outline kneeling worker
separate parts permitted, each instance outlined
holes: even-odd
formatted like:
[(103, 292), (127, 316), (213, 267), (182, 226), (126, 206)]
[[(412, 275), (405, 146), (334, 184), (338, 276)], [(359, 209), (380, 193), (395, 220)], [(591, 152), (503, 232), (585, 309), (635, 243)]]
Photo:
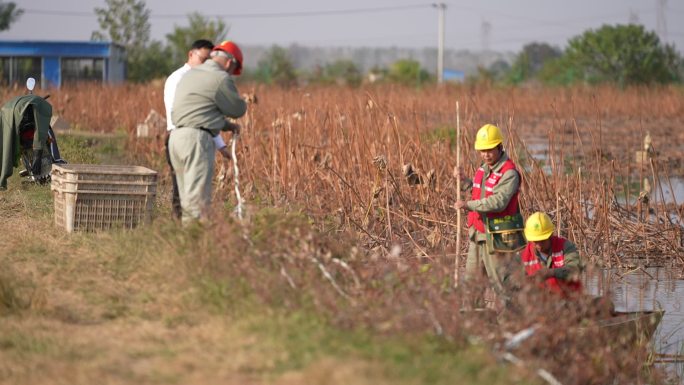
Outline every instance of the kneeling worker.
[(550, 217), (546, 213), (540, 212), (535, 212), (526, 221), (524, 232), (528, 243), (521, 255), (526, 275), (536, 277), (542, 280), (542, 285), (551, 291), (566, 296), (581, 294), (582, 286), (579, 276), (584, 267), (580, 259), (576, 246), (570, 241), (564, 238), (553, 235), (554, 227)]

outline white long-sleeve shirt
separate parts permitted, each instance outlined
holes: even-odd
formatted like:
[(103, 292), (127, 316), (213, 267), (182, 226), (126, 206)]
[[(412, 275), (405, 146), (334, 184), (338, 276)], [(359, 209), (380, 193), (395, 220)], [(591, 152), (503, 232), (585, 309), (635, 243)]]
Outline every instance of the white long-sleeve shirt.
[[(166, 79), (164, 87), (164, 101), (166, 112), (167, 131), (170, 131), (176, 128), (172, 121), (172, 110), (177, 86), (180, 80), (192, 67), (186, 63), (175, 71)], [(217, 151), (227, 146), (226, 145), (220, 134), (213, 138)]]

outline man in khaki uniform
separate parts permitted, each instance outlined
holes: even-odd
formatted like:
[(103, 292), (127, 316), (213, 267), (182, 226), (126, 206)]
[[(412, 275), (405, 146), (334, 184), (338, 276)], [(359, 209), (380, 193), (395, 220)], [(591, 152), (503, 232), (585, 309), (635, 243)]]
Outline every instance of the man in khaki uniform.
[[(476, 172), (473, 180), (466, 179), (461, 169), (454, 169), (455, 177), (462, 179), (465, 189), (472, 188), (471, 200), (457, 201), (454, 206), (457, 210), (461, 209), (469, 211), (468, 215), (469, 245), (465, 276), (466, 281), (472, 279), (478, 274), (487, 275), (495, 291), (506, 299), (504, 285), (512, 268), (511, 265), (520, 262), (512, 253), (523, 248), (525, 244), (523, 236), (523, 221), (518, 204), (518, 195), (520, 183), (520, 176), (515, 165), (503, 150), (503, 137), (498, 127), (488, 124), (478, 130), (474, 147), (479, 152), (483, 162)], [(482, 298), (475, 298), (477, 304)]]
[(232, 131), (234, 135), (239, 132), (239, 125), (228, 122), (224, 117), (239, 118), (245, 114), (247, 106), (240, 96), (231, 75), (240, 75), (243, 61), (242, 52), (236, 44), (230, 41), (225, 41), (213, 48), (210, 59), (187, 72), (178, 83), (172, 113), (173, 121), (177, 128), (170, 132), (169, 149), (171, 161), (176, 173), (181, 203), (183, 223), (206, 217), (211, 200), (211, 190), (216, 148), (213, 138), (222, 131)]

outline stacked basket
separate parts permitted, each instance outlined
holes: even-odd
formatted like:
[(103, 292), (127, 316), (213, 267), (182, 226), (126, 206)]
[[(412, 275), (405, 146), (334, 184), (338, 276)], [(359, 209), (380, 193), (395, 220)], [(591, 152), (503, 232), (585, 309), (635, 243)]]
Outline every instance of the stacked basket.
[(135, 166), (74, 164), (53, 165), (51, 176), (51, 186), (54, 196), (55, 223), (69, 232), (78, 231), (92, 231), (113, 228), (132, 228), (141, 223), (147, 223), (151, 221), (152, 210), (156, 194), (157, 172), (144, 167)]

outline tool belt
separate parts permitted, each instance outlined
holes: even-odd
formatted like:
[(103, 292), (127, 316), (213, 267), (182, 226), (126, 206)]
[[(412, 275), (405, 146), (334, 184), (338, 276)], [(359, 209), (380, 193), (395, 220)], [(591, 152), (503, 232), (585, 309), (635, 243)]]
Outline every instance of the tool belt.
[(527, 243), (524, 234), (524, 222), (521, 213), (494, 218), (489, 218), (483, 215), (485, 226), (487, 252), (491, 254), (498, 252), (514, 252), (523, 249)]

